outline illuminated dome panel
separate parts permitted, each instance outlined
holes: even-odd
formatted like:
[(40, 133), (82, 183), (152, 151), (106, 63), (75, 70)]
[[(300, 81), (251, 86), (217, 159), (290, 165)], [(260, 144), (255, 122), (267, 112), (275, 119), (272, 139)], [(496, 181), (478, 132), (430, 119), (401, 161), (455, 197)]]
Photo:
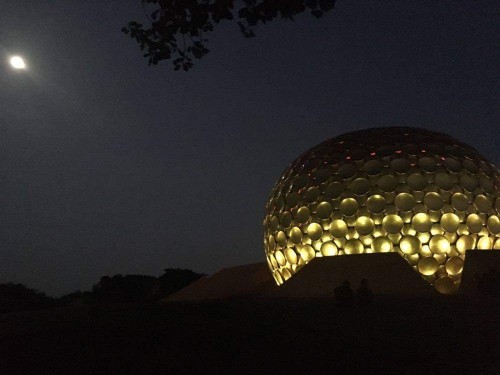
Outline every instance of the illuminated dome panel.
[(368, 129), (345, 134), (326, 141), (304, 153), (286, 169), (274, 187), (267, 203), (264, 224), (264, 245), (268, 264), (277, 283), (281, 284), (315, 257), (384, 252), (398, 252), (426, 280), (442, 293), (454, 293), (460, 282), (465, 251), (469, 249), (500, 249), (500, 174), (496, 168), (474, 149), (447, 135), (416, 128), (393, 127)]

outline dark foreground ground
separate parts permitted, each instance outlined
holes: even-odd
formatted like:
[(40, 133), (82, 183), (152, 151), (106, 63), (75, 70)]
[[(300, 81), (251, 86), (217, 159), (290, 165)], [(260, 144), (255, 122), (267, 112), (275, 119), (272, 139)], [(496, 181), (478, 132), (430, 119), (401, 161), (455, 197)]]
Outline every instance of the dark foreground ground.
[(138, 306), (120, 306), (72, 308), (0, 315), (0, 374), (225, 374), (351, 374), (355, 373), (378, 374), (500, 374), (500, 303), (489, 300), (466, 301), (456, 296), (425, 300), (376, 299), (370, 306), (361, 308), (357, 305), (339, 307), (332, 301), (272, 301), (246, 300), (205, 303)]

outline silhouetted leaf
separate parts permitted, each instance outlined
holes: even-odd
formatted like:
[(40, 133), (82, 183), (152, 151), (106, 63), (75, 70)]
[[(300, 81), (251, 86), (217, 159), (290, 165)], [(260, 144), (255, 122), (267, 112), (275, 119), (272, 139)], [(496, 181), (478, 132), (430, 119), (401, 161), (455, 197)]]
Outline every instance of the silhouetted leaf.
[(261, 23), (271, 22), (279, 17), (286, 20), (292, 20), (296, 16), (309, 9), (313, 16), (319, 18), (334, 7), (335, 0), (243, 0), (238, 11), (234, 10), (235, 0), (139, 0), (148, 8), (152, 8), (148, 16), (151, 22), (148, 29), (138, 22), (133, 21), (121, 29), (123, 33), (136, 40), (141, 50), (145, 50), (149, 65), (156, 65), (161, 61), (171, 59), (175, 70), (187, 71), (193, 67), (192, 58), (200, 59), (210, 51), (205, 45), (208, 41), (206, 34), (214, 31), (215, 26), (222, 21), (232, 21), (237, 18), (237, 24), (244, 37), (249, 38), (255, 36), (254, 28)]

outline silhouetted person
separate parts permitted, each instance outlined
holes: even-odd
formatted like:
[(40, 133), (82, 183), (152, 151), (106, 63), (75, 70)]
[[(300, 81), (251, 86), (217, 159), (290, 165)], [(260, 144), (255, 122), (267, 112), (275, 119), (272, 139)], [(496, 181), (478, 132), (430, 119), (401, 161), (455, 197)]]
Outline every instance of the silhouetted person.
[(353, 292), (350, 286), (350, 285), (349, 281), (344, 281), (342, 285), (334, 289), (335, 298), (339, 304), (344, 305), (345, 305), (351, 302), (353, 297)]
[(369, 289), (369, 284), (367, 279), (362, 279), (361, 282), (360, 287), (357, 289), (356, 294), (358, 303), (362, 305), (370, 304), (372, 300), (372, 294), (373, 294), (370, 288)]

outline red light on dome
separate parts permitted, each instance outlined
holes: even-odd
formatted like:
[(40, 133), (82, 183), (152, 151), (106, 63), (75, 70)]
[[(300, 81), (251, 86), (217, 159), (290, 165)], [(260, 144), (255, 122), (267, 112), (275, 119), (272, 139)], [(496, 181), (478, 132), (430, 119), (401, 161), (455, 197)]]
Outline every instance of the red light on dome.
[(370, 154), (371, 156), (375, 156), (376, 154), (376, 152), (371, 152)]
[(347, 155), (346, 160), (350, 160), (351, 158), (352, 157), (348, 156)]
[(400, 154), (403, 152), (400, 150), (396, 150), (395, 153)]

